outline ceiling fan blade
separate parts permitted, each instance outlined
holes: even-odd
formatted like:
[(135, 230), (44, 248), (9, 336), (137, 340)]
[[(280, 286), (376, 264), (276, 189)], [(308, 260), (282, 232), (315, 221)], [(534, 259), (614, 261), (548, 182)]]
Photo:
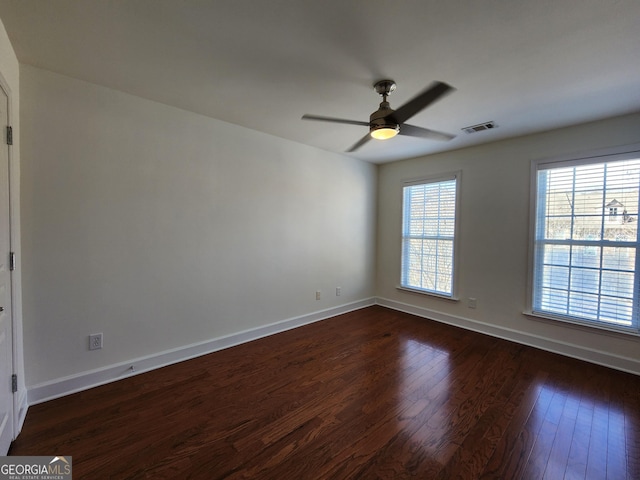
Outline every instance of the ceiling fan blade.
[(359, 148), (371, 139), (371, 137), (369, 133), (368, 133), (363, 137), (351, 147), (347, 150), (345, 151), (348, 152), (352, 152), (358, 149)]
[(400, 135), (410, 136), (423, 138), (436, 140), (440, 140), (447, 141), (456, 137), (453, 135), (446, 133), (406, 124), (402, 124), (398, 133)]
[(346, 124), (356, 125), (369, 127), (369, 122), (358, 121), (354, 120), (342, 119), (338, 118), (321, 116), (306, 114), (302, 116), (303, 121), (304, 120), (321, 121), (328, 122)]
[(385, 117), (385, 119), (389, 119), (401, 124), (428, 106), (454, 90), (454, 88), (447, 84), (442, 82), (434, 82), (425, 90), (390, 114)]

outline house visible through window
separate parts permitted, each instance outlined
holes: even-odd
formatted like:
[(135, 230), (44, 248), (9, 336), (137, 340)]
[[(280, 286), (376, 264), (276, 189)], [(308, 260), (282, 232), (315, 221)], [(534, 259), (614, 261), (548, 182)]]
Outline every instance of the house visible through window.
[(615, 199), (611, 200), (608, 204), (607, 202), (606, 208), (608, 208), (609, 214), (609, 220), (612, 221), (616, 221), (616, 218), (618, 214), (618, 208), (624, 208), (624, 205), (619, 202)]
[(638, 332), (638, 301), (640, 297), (640, 279), (637, 274), (638, 250), (638, 217), (640, 182), (640, 154), (630, 154), (560, 162), (541, 163), (536, 166), (535, 217), (533, 248), (533, 273), (531, 310), (535, 314), (611, 328)]
[(447, 297), (454, 297), (455, 250), (457, 193), (459, 174), (453, 174), (447, 176), (407, 183), (403, 188), (402, 258), (401, 265), (401, 287)]

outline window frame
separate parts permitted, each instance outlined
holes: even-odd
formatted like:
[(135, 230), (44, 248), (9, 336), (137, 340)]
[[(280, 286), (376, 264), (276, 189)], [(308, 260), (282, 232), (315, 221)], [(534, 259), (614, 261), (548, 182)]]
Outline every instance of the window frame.
[[(634, 290), (633, 302), (635, 313), (630, 327), (616, 325), (605, 321), (568, 316), (534, 309), (534, 294), (536, 266), (536, 232), (538, 216), (538, 206), (537, 202), (538, 190), (538, 171), (543, 170), (550, 170), (554, 169), (605, 163), (634, 159), (640, 159), (640, 143), (632, 144), (589, 151), (583, 153), (532, 160), (530, 172), (530, 202), (529, 225), (528, 269), (526, 307), (523, 313), (530, 317), (584, 327), (593, 330), (636, 336), (640, 336), (640, 229), (635, 243), (636, 247)], [(603, 212), (604, 217), (608, 215)]]
[[(461, 186), (462, 170), (456, 171), (429, 175), (402, 180), (400, 191), (401, 217), (400, 222), (400, 259), (399, 264), (400, 268), (399, 277), (399, 282), (396, 288), (400, 290), (457, 302), (459, 301), (458, 292), (459, 277), (458, 273), (459, 267), (459, 239)], [(451, 273), (452, 277), (451, 288), (451, 295), (435, 291), (418, 288), (403, 284), (404, 272), (404, 264), (405, 256), (404, 252), (405, 226), (405, 213), (404, 190), (406, 187), (444, 182), (454, 180), (455, 182), (455, 197), (454, 230), (452, 245), (453, 250), (451, 258), (452, 264)]]

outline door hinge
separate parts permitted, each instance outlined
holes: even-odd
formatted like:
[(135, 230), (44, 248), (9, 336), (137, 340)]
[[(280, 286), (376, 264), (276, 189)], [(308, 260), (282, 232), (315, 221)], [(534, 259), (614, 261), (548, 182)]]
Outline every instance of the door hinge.
[(16, 266), (16, 257), (15, 252), (10, 252), (9, 255), (9, 269), (10, 271), (14, 271)]
[(18, 390), (18, 381), (17, 374), (12, 374), (11, 379), (11, 389), (12, 393), (16, 393)]
[(6, 129), (6, 141), (7, 145), (13, 145), (13, 135), (12, 126), (7, 126)]

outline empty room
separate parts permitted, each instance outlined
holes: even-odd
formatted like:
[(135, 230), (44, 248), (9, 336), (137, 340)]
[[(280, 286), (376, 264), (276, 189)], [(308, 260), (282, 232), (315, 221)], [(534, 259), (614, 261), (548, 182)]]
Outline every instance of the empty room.
[(640, 1), (488, 1), (241, 0), (0, 0), (0, 113), (3, 144), (0, 174), (0, 478), (140, 479), (145, 478), (244, 479), (640, 479), (640, 243)]

